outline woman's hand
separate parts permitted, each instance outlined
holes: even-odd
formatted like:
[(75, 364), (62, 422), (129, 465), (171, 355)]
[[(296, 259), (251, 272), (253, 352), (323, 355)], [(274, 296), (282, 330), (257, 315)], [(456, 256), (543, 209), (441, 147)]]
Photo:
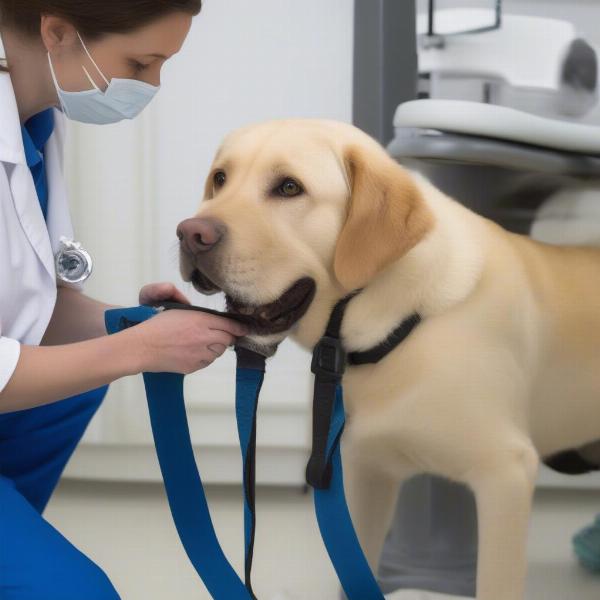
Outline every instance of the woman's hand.
[(235, 343), (236, 338), (247, 335), (248, 331), (243, 325), (229, 319), (200, 312), (183, 310), (168, 310), (128, 330), (127, 333), (136, 337), (135, 346), (139, 353), (139, 371), (152, 372), (172, 372), (188, 374), (206, 367), (223, 354), (227, 348)]
[(163, 301), (167, 301), (178, 302), (184, 304), (190, 304), (190, 302), (183, 293), (178, 290), (172, 283), (155, 283), (144, 286), (140, 291), (139, 296), (139, 301), (140, 305), (149, 305)]
[[(188, 374), (206, 367), (223, 354), (227, 348), (235, 343), (237, 337), (242, 337), (248, 333), (246, 328), (231, 320), (199, 312), (170, 310), (134, 328), (140, 336), (139, 340), (142, 366), (141, 371), (154, 372), (174, 372)], [(152, 304), (167, 300), (187, 304), (191, 303), (172, 283), (156, 283), (144, 286), (140, 291), (139, 300), (140, 304)]]
[[(189, 310), (169, 310), (114, 335), (105, 335), (84, 341), (47, 347), (21, 346), (18, 364), (12, 377), (0, 394), (0, 413), (21, 410), (50, 403), (104, 385), (122, 377), (143, 372), (171, 372), (189, 374), (210, 364), (240, 337), (248, 334), (244, 326), (226, 318)], [(140, 300), (153, 301), (167, 297), (182, 301), (187, 300), (169, 284), (157, 286), (149, 286), (150, 292), (142, 290)]]

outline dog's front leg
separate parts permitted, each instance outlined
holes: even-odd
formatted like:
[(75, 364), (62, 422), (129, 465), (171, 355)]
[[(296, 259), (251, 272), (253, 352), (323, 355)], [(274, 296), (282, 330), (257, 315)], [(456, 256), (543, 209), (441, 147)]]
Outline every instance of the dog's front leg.
[(525, 441), (495, 456), (494, 460), (477, 472), (471, 479), (470, 484), (474, 491), (477, 505), (479, 543), (477, 577), (477, 600), (523, 600), (524, 596), (527, 567), (527, 536), (536, 475), (539, 459), (535, 449)]
[(407, 467), (392, 474), (385, 472), (371, 463), (365, 461), (359, 449), (350, 442), (343, 444), (344, 484), (352, 520), (362, 548), (372, 570), (376, 574), (386, 535), (389, 529), (400, 489), (403, 481), (415, 473)]

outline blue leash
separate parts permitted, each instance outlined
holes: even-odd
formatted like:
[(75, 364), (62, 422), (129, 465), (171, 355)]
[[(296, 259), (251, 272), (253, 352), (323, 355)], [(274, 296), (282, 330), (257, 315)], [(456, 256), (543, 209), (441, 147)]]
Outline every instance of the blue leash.
[(237, 347), (236, 394), (236, 417), (242, 457), (243, 473), (244, 511), (245, 569), (245, 584), (252, 597), (255, 598), (251, 581), (251, 575), (256, 525), (255, 505), (256, 455), (256, 426), (259, 395), (264, 378), (265, 366), (265, 358), (253, 352)]
[(384, 597), (366, 560), (355, 531), (345, 498), (340, 443), (345, 421), (342, 386), (338, 384), (336, 388), (335, 404), (328, 437), (327, 448), (328, 462), (331, 461), (331, 478), (329, 488), (314, 488), (314, 505), (320, 531), (328, 553), (348, 600), (383, 600)]
[[(184, 548), (195, 569), (213, 598), (220, 600), (250, 600), (252, 597), (226, 558), (216, 536), (202, 484), (193, 453), (183, 397), (183, 376), (169, 373), (144, 373), (144, 380), (155, 446), (173, 519)], [(108, 310), (105, 317), (107, 331), (112, 334), (156, 316), (157, 310), (150, 307)]]
[[(158, 458), (173, 519), (188, 557), (213, 598), (220, 600), (256, 600), (251, 583), (251, 572), (256, 524), (255, 511), (255, 475), (256, 419), (259, 393), (264, 379), (265, 358), (255, 353), (237, 348), (238, 366), (236, 380), (236, 411), (243, 467), (245, 562), (245, 586), (228, 561), (217, 539), (193, 452), (183, 398), (183, 376), (169, 373), (144, 373), (144, 379), (153, 434)], [(317, 426), (313, 435), (313, 451), (306, 478), (315, 489), (314, 500), (318, 523), (326, 547), (348, 600), (383, 600), (383, 596), (363, 554), (351, 520), (344, 494), (340, 442), (345, 420), (338, 355), (334, 356), (333, 374), (329, 369), (329, 345), (325, 343), (324, 359), (316, 353), (315, 386), (315, 407), (325, 405), (319, 416), (314, 417)], [(138, 324), (156, 315), (157, 309), (150, 307), (108, 310), (105, 317), (107, 332), (114, 333)]]

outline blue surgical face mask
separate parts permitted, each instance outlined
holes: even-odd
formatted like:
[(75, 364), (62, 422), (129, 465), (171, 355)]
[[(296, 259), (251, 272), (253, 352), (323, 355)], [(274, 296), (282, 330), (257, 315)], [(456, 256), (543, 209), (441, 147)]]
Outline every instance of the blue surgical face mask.
[(78, 34), (81, 43), (87, 55), (97, 71), (108, 86), (104, 91), (99, 89), (85, 67), (81, 65), (93, 88), (88, 90), (73, 92), (62, 90), (58, 83), (50, 55), (48, 52), (50, 69), (54, 83), (63, 112), (69, 119), (85, 123), (98, 124), (106, 124), (115, 123), (125, 119), (133, 119), (149, 104), (161, 87), (155, 86), (133, 79), (122, 79), (114, 78), (109, 81), (102, 72), (93, 59), (82, 39)]

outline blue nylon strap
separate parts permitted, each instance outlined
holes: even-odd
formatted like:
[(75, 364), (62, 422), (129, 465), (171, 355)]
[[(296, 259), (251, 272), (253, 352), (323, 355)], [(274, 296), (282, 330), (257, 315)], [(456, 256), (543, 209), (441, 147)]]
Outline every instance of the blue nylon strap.
[(236, 374), (236, 414), (243, 468), (244, 514), (245, 564), (245, 578), (246, 586), (252, 595), (251, 573), (256, 522), (255, 511), (255, 460), (256, 438), (256, 419), (259, 395), (264, 377), (264, 371), (251, 368), (238, 368)]
[[(169, 373), (144, 373), (144, 379), (153, 434), (160, 466), (171, 511), (178, 533), (189, 558), (214, 600), (250, 600), (252, 597), (224, 555), (215, 533), (201, 480), (194, 457), (183, 399), (183, 376)], [(150, 307), (140, 307), (129, 309), (118, 309), (107, 311), (105, 317), (107, 332), (113, 333), (147, 320), (156, 314), (156, 310)]]
[(157, 309), (147, 306), (139, 306), (139, 307), (120, 309), (113, 309), (105, 312), (105, 323), (106, 329), (109, 334), (113, 334), (140, 323), (149, 319), (157, 314)]
[(350, 516), (344, 492), (342, 463), (340, 449), (340, 441), (345, 423), (345, 416), (342, 387), (338, 385), (328, 438), (327, 455), (332, 465), (332, 477), (328, 489), (314, 489), (314, 504), (321, 535), (331, 560), (348, 600), (385, 600), (363, 553)]

